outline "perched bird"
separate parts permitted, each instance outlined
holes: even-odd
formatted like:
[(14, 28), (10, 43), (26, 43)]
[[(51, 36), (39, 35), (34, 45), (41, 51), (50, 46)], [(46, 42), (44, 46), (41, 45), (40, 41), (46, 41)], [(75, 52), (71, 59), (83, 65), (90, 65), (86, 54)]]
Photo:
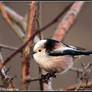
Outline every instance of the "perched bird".
[(79, 59), (79, 56), (84, 55), (88, 55), (92, 54), (92, 51), (83, 52), (82, 50), (85, 50), (82, 48), (73, 46), (65, 44), (65, 43), (55, 40), (51, 39), (46, 39), (48, 40), (41, 40), (36, 43), (33, 49), (33, 58), (35, 59), (36, 63), (40, 65), (40, 67), (44, 69), (45, 70), (50, 73), (53, 72), (59, 73), (59, 72), (63, 73), (69, 70), (73, 65), (73, 61)]

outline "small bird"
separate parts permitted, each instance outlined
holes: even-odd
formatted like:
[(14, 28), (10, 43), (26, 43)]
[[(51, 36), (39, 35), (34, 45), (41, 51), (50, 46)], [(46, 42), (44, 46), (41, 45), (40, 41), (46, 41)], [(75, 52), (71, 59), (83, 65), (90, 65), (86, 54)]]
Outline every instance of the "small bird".
[(50, 39), (46, 39), (48, 40), (41, 40), (36, 43), (33, 49), (33, 57), (38, 65), (46, 71), (50, 73), (54, 72), (57, 73), (62, 73), (67, 72), (71, 67), (72, 69), (73, 63), (74, 60), (78, 60), (81, 55), (88, 55), (92, 54), (92, 51), (83, 52), (83, 50), (86, 50), (83, 48), (77, 47), (65, 44), (66, 43), (62, 42), (56, 40)]

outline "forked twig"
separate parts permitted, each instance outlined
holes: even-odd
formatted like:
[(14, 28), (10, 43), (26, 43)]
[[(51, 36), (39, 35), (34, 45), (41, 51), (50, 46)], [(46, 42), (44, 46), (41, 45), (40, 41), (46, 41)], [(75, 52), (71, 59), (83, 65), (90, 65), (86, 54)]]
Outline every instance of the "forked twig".
[(4, 3), (0, 2), (0, 10), (2, 13), (4, 18), (10, 26), (16, 33), (21, 40), (23, 41), (24, 35), (22, 31), (21, 33), (21, 30), (15, 26), (14, 25), (12, 21), (11, 21), (3, 7), (3, 4)]
[[(89, 83), (88, 80), (90, 76), (89, 74), (91, 74), (92, 70), (91, 71), (92, 66), (91, 62), (90, 64), (88, 63), (87, 65), (83, 66), (83, 69), (78, 69), (80, 68), (76, 69), (78, 68), (73, 68), (70, 70), (78, 73), (77, 79), (78, 78), (79, 79), (79, 83), (71, 86), (65, 89), (66, 90), (79, 90), (81, 88), (87, 88), (92, 86), (92, 82), (90, 81)], [(83, 83), (83, 81), (86, 81), (86, 83)]]
[[(5, 69), (5, 67), (3, 67), (0, 73), (1, 73), (2, 78), (3, 82), (3, 85), (6, 89), (9, 88), (9, 84), (13, 89), (14, 90), (16, 90), (16, 88), (12, 80), (10, 79), (12, 78), (8, 78), (10, 77), (6, 74)], [(3, 62), (3, 59), (0, 51), (0, 64), (4, 63)]]
[(11, 18), (17, 23), (22, 26), (22, 29), (23, 27), (25, 33), (26, 29), (27, 22), (25, 21), (24, 20), (25, 17), (24, 17), (20, 15), (12, 9), (4, 4), (3, 3), (3, 8), (7, 13), (10, 17)]

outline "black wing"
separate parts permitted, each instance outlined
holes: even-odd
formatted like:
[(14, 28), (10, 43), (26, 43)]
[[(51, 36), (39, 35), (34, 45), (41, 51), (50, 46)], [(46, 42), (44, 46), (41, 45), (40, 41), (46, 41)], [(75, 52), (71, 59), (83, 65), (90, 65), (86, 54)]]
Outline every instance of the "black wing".
[(51, 53), (48, 54), (51, 56), (60, 56), (69, 55), (73, 56), (84, 55), (88, 55), (92, 54), (92, 51), (83, 52), (75, 50), (65, 50), (62, 52), (55, 51)]

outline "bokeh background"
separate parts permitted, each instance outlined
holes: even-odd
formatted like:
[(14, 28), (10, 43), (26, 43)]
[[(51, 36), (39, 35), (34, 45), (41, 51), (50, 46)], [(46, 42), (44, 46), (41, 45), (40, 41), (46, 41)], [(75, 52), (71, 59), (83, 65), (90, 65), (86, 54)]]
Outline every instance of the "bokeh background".
[[(79, 46), (87, 49), (88, 50), (92, 50), (92, 2), (86, 2), (82, 8), (75, 22), (69, 31), (65, 38), (64, 42), (68, 44)], [(56, 2), (58, 1), (48, 2), (44, 1), (42, 2), (41, 3), (41, 26), (43, 26), (53, 19), (56, 15), (66, 7), (70, 2)], [(23, 44), (17, 36), (6, 22), (3, 18), (1, 12), (0, 13), (0, 43), (3, 44), (11, 46), (18, 47), (22, 45)], [(76, 78), (76, 73), (69, 71), (68, 72), (62, 75), (58, 74), (56, 79), (53, 79), (52, 84), (53, 89), (57, 89), (66, 88), (71, 85), (75, 84), (77, 82), (75, 78)], [(9, 76), (15, 76), (16, 74), (17, 78), (14, 81), (14, 83), (18, 89), (21, 89), (21, 59), (20, 54), (18, 54), (6, 65), (7, 69), (9, 67), (11, 67), (9, 72), (8, 73)], [(29, 2), (19, 2), (15, 1), (17, 2), (4, 2), (5, 4), (20, 14), (20, 15), (25, 16), (28, 12)], [(58, 24), (60, 21), (57, 22), (57, 23), (47, 29), (43, 32), (44, 38), (51, 38), (53, 34), (56, 29)], [(92, 62), (92, 56), (87, 56), (83, 57), (79, 60), (74, 62), (74, 67), (81, 68), (81, 63), (84, 62), (87, 64), (88, 62)], [(31, 59), (30, 64), (30, 75), (33, 76), (33, 77), (38, 75), (38, 66), (33, 59), (32, 61)], [(39, 84), (39, 82), (35, 81), (37, 82), (31, 82), (29, 85), (29, 90), (38, 90), (40, 89)], [(4, 60), (10, 55), (14, 52), (13, 51), (5, 50), (7, 49), (2, 49), (2, 52)]]

